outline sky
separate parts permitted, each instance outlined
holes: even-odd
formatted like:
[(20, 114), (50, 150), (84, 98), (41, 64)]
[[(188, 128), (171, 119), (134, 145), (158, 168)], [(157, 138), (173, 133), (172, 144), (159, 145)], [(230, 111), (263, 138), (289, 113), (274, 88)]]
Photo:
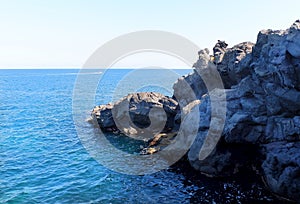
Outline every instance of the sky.
[[(225, 40), (231, 47), (240, 42), (249, 41), (255, 42), (258, 32), (263, 29), (286, 29), (296, 20), (300, 18), (300, 0), (275, 1), (267, 0), (229, 1), (217, 1), (189, 0), (185, 1), (173, 0), (117, 0), (113, 1), (91, 0), (8, 0), (0, 0), (0, 68), (4, 69), (17, 68), (81, 68), (92, 53), (103, 44), (121, 35), (140, 30), (160, 30), (175, 33), (184, 37), (195, 43), (201, 48), (212, 48), (218, 39)], [(147, 53), (123, 60), (115, 65), (121, 67), (154, 65), (161, 66), (182, 66), (179, 61), (168, 56)]]

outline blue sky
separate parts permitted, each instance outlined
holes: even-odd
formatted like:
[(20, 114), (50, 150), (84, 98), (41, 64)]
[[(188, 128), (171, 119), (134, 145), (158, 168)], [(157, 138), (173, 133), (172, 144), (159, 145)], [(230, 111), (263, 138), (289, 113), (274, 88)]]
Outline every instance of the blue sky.
[[(176, 33), (185, 37), (197, 44), (202, 48), (207, 47), (212, 48), (218, 39), (226, 40), (230, 46), (245, 41), (255, 42), (258, 31), (264, 29), (287, 29), (295, 20), (300, 18), (300, 1), (293, 0), (275, 1), (268, 0), (234, 1), (208, 1), (194, 0), (186, 1), (154, 0), (150, 1), (134, 0), (113, 1), (89, 0), (25, 0), (0, 0), (0, 68), (80, 68), (90, 55), (102, 44), (120, 35), (139, 30), (161, 30)], [(163, 57), (144, 56), (144, 61), (154, 60), (163, 61)], [(118, 66), (130, 66), (130, 62), (125, 61)], [(139, 56), (139, 60), (143, 61), (143, 57)]]

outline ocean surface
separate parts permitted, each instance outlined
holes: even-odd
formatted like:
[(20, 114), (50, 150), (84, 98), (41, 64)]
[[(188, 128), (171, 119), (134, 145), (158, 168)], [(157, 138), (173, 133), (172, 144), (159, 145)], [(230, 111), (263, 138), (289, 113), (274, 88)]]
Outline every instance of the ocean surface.
[[(81, 116), (73, 115), (73, 99), (74, 87), (77, 81), (79, 70), (48, 70), (0, 70), (0, 203), (241, 203), (245, 201), (258, 201), (269, 202), (276, 201), (276, 198), (263, 188), (262, 184), (252, 177), (229, 179), (213, 179), (202, 176), (190, 168), (188, 164), (176, 165), (153, 174), (138, 176), (119, 173), (108, 168), (96, 161), (82, 143), (74, 123), (74, 117), (78, 118), (80, 125), (76, 126), (89, 138), (95, 127), (87, 122), (89, 112), (93, 107), (86, 108)], [(174, 77), (180, 77), (192, 70), (176, 70), (161, 73), (157, 70), (146, 70), (142, 72), (138, 72), (128, 69), (111, 69), (105, 72), (96, 71), (88, 74), (101, 78), (97, 87), (94, 99), (94, 105), (105, 104), (119, 97), (126, 95), (128, 91), (158, 91), (171, 96)], [(120, 149), (128, 150), (135, 145), (127, 141), (111, 135), (109, 140)], [(165, 77), (158, 83), (148, 83), (156, 76)], [(149, 86), (137, 84), (143, 82)], [(84, 104), (84, 100), (80, 102)]]

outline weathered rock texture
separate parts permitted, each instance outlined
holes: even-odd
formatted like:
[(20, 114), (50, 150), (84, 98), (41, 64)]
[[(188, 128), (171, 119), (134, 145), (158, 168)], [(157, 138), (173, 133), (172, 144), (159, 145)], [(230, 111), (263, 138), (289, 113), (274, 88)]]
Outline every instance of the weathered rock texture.
[(103, 131), (109, 132), (120, 131), (127, 135), (139, 135), (148, 130), (150, 135), (154, 135), (157, 133), (169, 131), (174, 128), (174, 119), (177, 113), (178, 105), (177, 101), (171, 98), (158, 93), (150, 92), (151, 93), (143, 92), (141, 93), (135, 93), (129, 94), (115, 103), (111, 104), (96, 106), (93, 110), (91, 115), (98, 123), (100, 127)]
[[(220, 139), (211, 154), (206, 159), (199, 159), (199, 153), (207, 134), (210, 124), (215, 116), (206, 116), (210, 118), (200, 121), (198, 134), (188, 154), (191, 165), (203, 173), (215, 176), (224, 176), (231, 175), (245, 168), (260, 169), (266, 183), (272, 191), (283, 197), (299, 201), (300, 197), (300, 92), (300, 22), (296, 21), (291, 28), (283, 31), (264, 30), (259, 33), (256, 44), (247, 42), (239, 44), (231, 48), (227, 48), (223, 54), (222, 59), (216, 66), (222, 78), (226, 92), (227, 104), (226, 123)], [(175, 94), (180, 89), (181, 80), (186, 80), (194, 88), (198, 98), (203, 102), (199, 104), (200, 115), (211, 113), (206, 87), (198, 73), (201, 73), (203, 69), (210, 69), (208, 64), (202, 63), (207, 60), (208, 55), (204, 57), (200, 55), (195, 67), (194, 73), (178, 80), (174, 87)]]
[[(179, 78), (173, 87), (175, 100), (156, 93), (146, 93), (130, 94), (115, 104), (97, 107), (93, 110), (93, 114), (102, 129), (109, 131), (118, 130), (117, 126), (113, 119), (113, 110), (117, 110), (115, 114), (119, 120), (124, 116), (123, 112), (129, 107), (130, 117), (135, 126), (142, 128), (149, 126), (149, 112), (152, 107), (163, 108), (168, 119), (163, 131), (169, 131), (183, 125), (197, 127), (196, 137), (188, 153), (188, 159), (193, 167), (203, 173), (214, 176), (229, 176), (245, 169), (253, 169), (263, 177), (268, 187), (275, 193), (283, 197), (298, 201), (300, 200), (300, 22), (296, 21), (289, 29), (280, 31), (264, 30), (259, 32), (256, 44), (245, 42), (228, 49), (225, 42), (219, 40), (214, 50), (214, 56), (210, 56), (207, 49), (199, 51), (199, 59), (194, 65), (194, 72), (186, 76)], [(211, 105), (212, 94), (219, 95), (226, 94), (226, 115), (225, 126), (218, 139), (206, 137), (211, 127), (215, 133), (221, 120), (218, 110), (213, 111)], [(222, 89), (218, 86), (214, 87), (215, 71), (220, 75), (224, 85)], [(205, 142), (211, 148), (209, 156), (201, 157), (201, 152)], [(141, 134), (128, 124), (121, 131), (130, 134)], [(209, 91), (202, 78), (207, 75), (211, 78)], [(182, 133), (187, 139), (193, 133), (188, 130), (194, 128), (186, 128)], [(160, 114), (154, 114), (155, 121), (161, 122), (165, 118)], [(197, 98), (191, 98), (186, 86), (191, 87)], [(193, 110), (199, 110), (200, 122), (195, 122), (195, 115)], [(151, 141), (158, 141), (161, 137), (156, 136)], [(129, 102), (122, 106), (123, 101)]]

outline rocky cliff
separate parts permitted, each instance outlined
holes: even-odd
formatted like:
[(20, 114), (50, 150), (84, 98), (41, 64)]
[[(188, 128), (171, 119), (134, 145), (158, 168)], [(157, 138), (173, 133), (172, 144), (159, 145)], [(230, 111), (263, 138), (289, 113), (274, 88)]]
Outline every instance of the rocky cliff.
[[(207, 49), (199, 51), (199, 59), (194, 65), (194, 72), (179, 79), (174, 85), (174, 97), (170, 98), (153, 93), (144, 93), (140, 95), (129, 95), (116, 104), (96, 107), (92, 114), (102, 128), (109, 132), (118, 129), (111, 116), (115, 106), (120, 106), (121, 101), (129, 101), (130, 116), (137, 127), (144, 128), (149, 126), (149, 110), (156, 106), (163, 107), (166, 113), (164, 116), (160, 114), (152, 114), (154, 121), (162, 121), (164, 117), (168, 118), (163, 128), (165, 132), (176, 132), (180, 123), (189, 124), (197, 127), (196, 137), (188, 153), (188, 159), (191, 165), (202, 173), (213, 176), (229, 176), (246, 169), (252, 169), (261, 175), (269, 189), (280, 196), (295, 200), (300, 200), (300, 53), (300, 22), (296, 21), (289, 29), (276, 31), (272, 30), (264, 30), (259, 32), (256, 43), (244, 42), (227, 49), (227, 43), (219, 41), (215, 47), (213, 55), (211, 57)], [(218, 110), (212, 110), (211, 102), (213, 94), (218, 95), (224, 95), (226, 102), (225, 124), (220, 136), (217, 140), (207, 142), (207, 135), (211, 127), (218, 127), (218, 123), (222, 117), (218, 114)], [(220, 75), (225, 89), (211, 85), (209, 89), (202, 78), (205, 74), (213, 78), (214, 69)], [(186, 84), (192, 88), (197, 100), (188, 100), (187, 93), (185, 88)], [(209, 145), (212, 149), (208, 155), (201, 157), (201, 149), (210, 142), (215, 144)], [(199, 110), (201, 117), (195, 125), (195, 118), (191, 116), (194, 110)], [(189, 131), (183, 131), (183, 136), (189, 138)], [(130, 128), (122, 131), (131, 134), (130, 131), (136, 132)], [(120, 112), (115, 114), (121, 116)], [(152, 138), (152, 142), (156, 140)]]
[[(266, 30), (259, 32), (256, 44), (247, 42), (239, 44), (231, 48), (226, 48), (221, 61), (216, 63), (216, 67), (222, 78), (225, 87), (227, 105), (226, 122), (221, 138), (212, 153), (203, 160), (199, 159), (199, 152), (206, 136), (210, 120), (200, 120), (198, 135), (188, 154), (189, 161), (193, 167), (204, 173), (216, 176), (232, 175), (244, 168), (252, 168), (258, 171), (272, 191), (282, 196), (295, 200), (300, 200), (300, 116), (300, 22), (296, 21), (289, 29), (280, 31)], [(199, 75), (203, 69), (207, 69), (210, 62), (206, 62), (208, 58), (206, 52), (202, 52), (195, 66), (197, 71), (181, 80), (187, 80), (196, 89), (197, 97), (204, 102), (199, 104), (199, 110), (209, 115), (209, 99), (206, 94), (205, 86)], [(175, 91), (180, 90), (180, 80), (174, 86)]]

